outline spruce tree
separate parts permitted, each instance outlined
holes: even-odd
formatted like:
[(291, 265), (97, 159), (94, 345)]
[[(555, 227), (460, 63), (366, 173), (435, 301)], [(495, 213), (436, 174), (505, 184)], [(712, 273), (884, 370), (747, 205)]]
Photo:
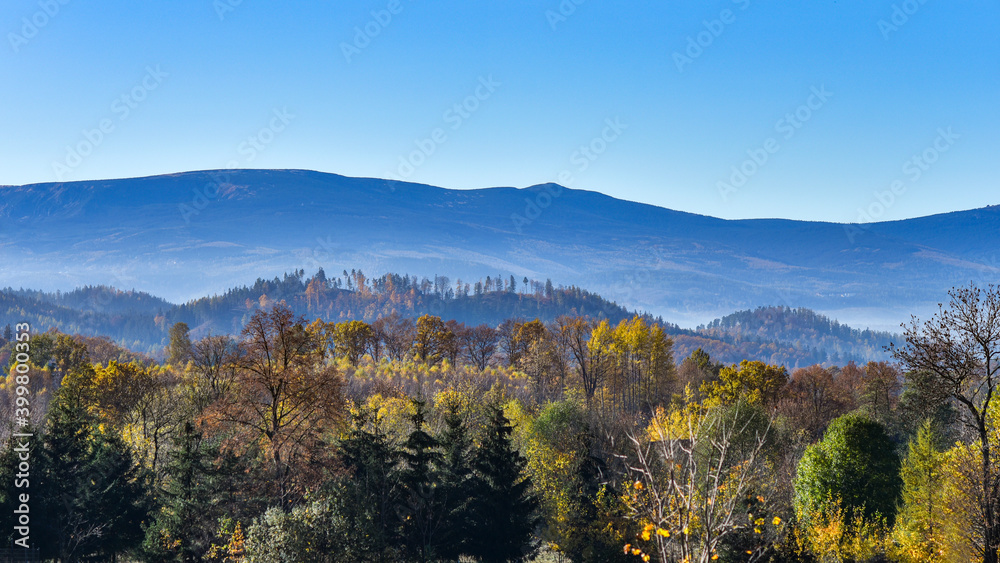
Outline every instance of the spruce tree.
[(472, 537), (469, 553), (487, 563), (524, 560), (533, 550), (531, 544), (533, 533), (538, 521), (537, 514), (539, 503), (532, 493), (532, 485), (530, 479), (524, 475), (526, 460), (513, 446), (511, 438), (512, 428), (499, 405), (490, 406), (490, 418), (481, 443), (474, 456), (473, 466), (476, 477), (473, 496)]
[(457, 560), (460, 555), (467, 553), (472, 540), (471, 535), (472, 504), (471, 497), (475, 480), (472, 468), (472, 444), (465, 424), (455, 407), (451, 407), (444, 418), (445, 428), (439, 439), (442, 451), (439, 473), (440, 486), (438, 494), (442, 500), (444, 515), (444, 520), (438, 544), (438, 555), (444, 559)]
[(365, 410), (354, 416), (353, 426), (347, 437), (340, 444), (340, 453), (347, 470), (345, 477), (333, 483), (328, 493), (345, 521), (345, 527), (352, 553), (356, 554), (358, 560), (382, 562), (397, 561), (396, 547), (400, 542), (400, 525), (401, 499), (403, 491), (399, 466), (401, 454), (391, 443), (375, 416)]
[(404, 443), (402, 457), (406, 464), (400, 475), (404, 491), (402, 510), (400, 514), (402, 521), (402, 530), (407, 552), (416, 561), (424, 562), (433, 558), (437, 548), (436, 542), (442, 529), (443, 519), (443, 508), (438, 489), (438, 467), (441, 463), (442, 457), (438, 450), (439, 442), (424, 430), (425, 418), (425, 402), (421, 400), (414, 400), (415, 412), (411, 417), (413, 429)]
[(162, 506), (154, 522), (147, 530), (144, 548), (146, 559), (152, 561), (200, 561), (212, 546), (218, 521), (222, 517), (233, 517), (238, 476), (246, 473), (241, 470), (239, 460), (230, 454), (222, 453), (216, 445), (205, 441), (201, 432), (189, 421), (183, 424), (174, 444), (166, 469), (171, 478), (161, 496)]
[(117, 434), (104, 428), (87, 410), (76, 388), (63, 386), (50, 410), (37, 466), (37, 487), (33, 481), (32, 499), (37, 498), (40, 516), (37, 530), (38, 544), (42, 549), (42, 557), (73, 561), (85, 558), (107, 560), (139, 546), (143, 536), (142, 526), (152, 510), (149, 475), (135, 460), (129, 448)]

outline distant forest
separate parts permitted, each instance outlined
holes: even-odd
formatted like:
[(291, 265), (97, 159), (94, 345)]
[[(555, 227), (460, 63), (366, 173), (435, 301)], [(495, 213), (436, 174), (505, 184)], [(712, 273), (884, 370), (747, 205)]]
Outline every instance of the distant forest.
[[(0, 326), (25, 320), (42, 329), (55, 328), (65, 333), (107, 337), (132, 350), (156, 356), (162, 353), (168, 342), (168, 328), (183, 321), (196, 337), (212, 334), (238, 334), (254, 312), (284, 301), (295, 313), (328, 321), (362, 320), (368, 322), (393, 314), (409, 319), (428, 314), (474, 326), (484, 323), (495, 328), (508, 319), (539, 320), (549, 324), (561, 316), (578, 316), (617, 323), (638, 313), (576, 286), (555, 286), (550, 279), (543, 281), (499, 275), (469, 281), (434, 275), (433, 279), (389, 273), (372, 279), (359, 270), (344, 271), (338, 276), (328, 276), (322, 268), (309, 278), (303, 269), (271, 279), (259, 278), (251, 285), (176, 305), (145, 293), (102, 286), (88, 286), (64, 293), (8, 288), (0, 291)], [(763, 307), (752, 311), (738, 312), (691, 331), (664, 320), (639, 313), (646, 320), (658, 324), (673, 340), (678, 352), (687, 354), (699, 347), (726, 363), (748, 358), (795, 368), (814, 364), (835, 365), (853, 361), (860, 362), (884, 360), (892, 334), (853, 329), (804, 308)]]

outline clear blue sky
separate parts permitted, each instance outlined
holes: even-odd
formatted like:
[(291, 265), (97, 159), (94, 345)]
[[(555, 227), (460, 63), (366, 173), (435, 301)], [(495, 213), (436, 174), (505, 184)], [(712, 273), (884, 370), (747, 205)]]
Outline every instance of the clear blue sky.
[[(452, 188), (532, 185), (571, 173), (570, 185), (661, 206), (728, 218), (765, 217), (857, 221), (860, 207), (875, 212), (874, 219), (895, 219), (1000, 203), (1000, 3), (991, 1), (900, 0), (648, 2), (583, 1), (491, 2), (402, 0), (283, 2), (256, 0), (186, 0), (158, 1), (5, 0), (0, 10), (0, 184), (125, 177), (227, 167), (312, 169), (354, 176), (395, 177)], [(736, 166), (752, 172), (738, 189), (724, 193)], [(786, 114), (809, 117), (790, 128)], [(89, 154), (76, 159), (66, 147), (79, 147)], [(934, 163), (909, 161), (924, 154)]]

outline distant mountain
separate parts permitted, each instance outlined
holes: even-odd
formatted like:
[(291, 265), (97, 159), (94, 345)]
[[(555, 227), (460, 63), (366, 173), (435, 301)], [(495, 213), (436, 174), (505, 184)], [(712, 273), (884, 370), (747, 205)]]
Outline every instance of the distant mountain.
[[(553, 320), (562, 315), (590, 317), (616, 323), (637, 314), (597, 295), (575, 287), (564, 288), (530, 279), (528, 285), (507, 279), (474, 280), (467, 284), (436, 275), (433, 280), (394, 274), (369, 279), (360, 271), (329, 279), (322, 270), (307, 279), (303, 270), (269, 280), (259, 279), (252, 285), (235, 288), (222, 294), (173, 305), (145, 293), (120, 291), (105, 287), (90, 287), (64, 294), (8, 289), (0, 291), (0, 326), (28, 321), (36, 332), (55, 328), (66, 333), (108, 337), (138, 352), (157, 353), (168, 343), (168, 329), (176, 322), (187, 322), (195, 339), (211, 334), (238, 334), (249, 317), (259, 309), (281, 301), (308, 319), (322, 318), (327, 321), (361, 320), (372, 321), (389, 313), (409, 317), (431, 314), (472, 325), (484, 323), (494, 327), (509, 318)], [(697, 348), (703, 348), (716, 360), (733, 364), (745, 359), (760, 360), (793, 368), (816, 364), (839, 364), (886, 359), (884, 348), (894, 335), (852, 329), (806, 309), (774, 307), (734, 313), (693, 331), (647, 315), (648, 320), (659, 323), (674, 340), (675, 358), (679, 361)]]
[(442, 272), (468, 280), (490, 276), (542, 279), (590, 289), (631, 309), (642, 309), (692, 327), (735, 310), (767, 305), (806, 307), (863, 326), (895, 327), (912, 313), (926, 315), (951, 286), (1000, 278), (1000, 206), (909, 220), (858, 225), (782, 220), (724, 220), (615, 199), (601, 194), (548, 184), (519, 189), (450, 190), (417, 184), (293, 170), (236, 170), (185, 173), (145, 178), (0, 187), (0, 285), (55, 290), (97, 284), (139, 289), (179, 303), (241, 284), (249, 272), (270, 276), (300, 269), (336, 271), (357, 266), (369, 272), (397, 271), (429, 276)]

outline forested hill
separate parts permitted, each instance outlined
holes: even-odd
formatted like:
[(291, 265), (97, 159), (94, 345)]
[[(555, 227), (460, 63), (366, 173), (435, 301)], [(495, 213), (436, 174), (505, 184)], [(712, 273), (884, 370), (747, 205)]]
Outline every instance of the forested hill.
[[(803, 366), (817, 363), (842, 365), (848, 362), (887, 359), (886, 347), (895, 339), (898, 344), (898, 335), (886, 332), (855, 329), (808, 309), (773, 306), (735, 312), (698, 328), (688, 347), (693, 348), (700, 344), (714, 357), (740, 356), (757, 358), (771, 363)], [(679, 342), (686, 343), (690, 340), (681, 337)]]
[(576, 287), (556, 287), (550, 282), (498, 276), (465, 282), (440, 276), (430, 279), (392, 273), (370, 279), (357, 269), (329, 279), (322, 270), (308, 279), (303, 270), (271, 279), (259, 279), (251, 285), (232, 289), (224, 293), (176, 305), (142, 292), (124, 291), (104, 286), (90, 286), (66, 293), (52, 293), (7, 288), (0, 292), (0, 325), (29, 321), (37, 331), (54, 327), (63, 332), (107, 336), (136, 351), (153, 352), (167, 344), (167, 331), (175, 322), (186, 322), (194, 335), (238, 333), (254, 311), (284, 300), (297, 314), (329, 321), (371, 320), (394, 313), (406, 318), (429, 314), (470, 324), (487, 324), (494, 326), (509, 318), (539, 319), (548, 322), (561, 315), (585, 316), (617, 322), (635, 314), (597, 295)]
[(328, 321), (362, 320), (369, 321), (395, 313), (403, 317), (416, 317), (425, 313), (469, 324), (497, 325), (509, 318), (539, 319), (548, 323), (560, 315), (587, 316), (616, 322), (634, 315), (626, 309), (597, 295), (576, 287), (555, 287), (551, 281), (517, 280), (512, 277), (489, 276), (483, 280), (452, 280), (445, 276), (419, 279), (415, 276), (387, 274), (377, 278), (368, 278), (360, 271), (343, 272), (342, 276), (328, 278), (322, 269), (314, 276), (306, 279), (303, 270), (270, 280), (258, 279), (253, 285), (233, 289), (222, 295), (199, 299), (174, 308), (166, 313), (167, 325), (180, 321), (188, 324), (196, 336), (202, 332), (238, 332), (255, 310), (283, 300), (296, 312), (310, 318), (321, 318)]
[[(39, 332), (53, 327), (66, 333), (108, 337), (138, 352), (157, 353), (167, 343), (169, 327), (178, 322), (186, 322), (195, 338), (211, 334), (237, 334), (255, 311), (282, 301), (308, 319), (320, 318), (327, 321), (372, 320), (394, 313), (406, 318), (429, 314), (471, 325), (486, 324), (495, 327), (508, 318), (536, 319), (549, 322), (562, 315), (584, 316), (616, 323), (637, 313), (578, 287), (556, 287), (551, 282), (498, 276), (466, 281), (438, 275), (431, 279), (393, 273), (370, 279), (358, 269), (330, 277), (321, 269), (309, 278), (303, 270), (233, 289), (221, 294), (176, 305), (146, 293), (93, 285), (66, 293), (6, 289), (0, 292), (0, 326), (27, 321)], [(734, 313), (695, 330), (688, 330), (659, 318), (655, 319), (675, 341), (675, 358), (683, 358), (696, 348), (704, 348), (715, 360), (733, 364), (747, 358), (793, 367), (886, 359), (884, 348), (892, 335), (847, 327), (805, 308), (768, 307)]]

